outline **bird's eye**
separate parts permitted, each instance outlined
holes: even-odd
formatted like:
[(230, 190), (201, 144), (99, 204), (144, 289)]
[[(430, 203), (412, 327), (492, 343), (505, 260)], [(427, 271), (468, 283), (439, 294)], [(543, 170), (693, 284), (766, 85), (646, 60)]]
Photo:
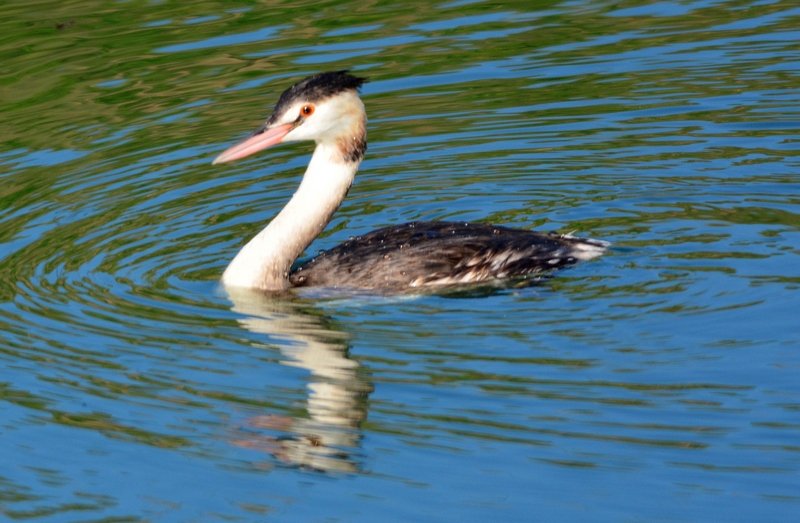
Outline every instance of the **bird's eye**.
[(313, 105), (304, 105), (301, 110), (301, 114), (305, 117), (307, 117), (313, 114), (315, 109)]

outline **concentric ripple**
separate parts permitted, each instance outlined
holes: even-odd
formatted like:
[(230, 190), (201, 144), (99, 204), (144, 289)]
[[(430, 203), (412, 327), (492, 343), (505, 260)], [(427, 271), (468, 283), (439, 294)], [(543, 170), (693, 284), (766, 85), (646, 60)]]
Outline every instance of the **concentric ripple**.
[[(797, 43), (798, 8), (789, 1), (566, 3), (542, 7), (481, 2), (367, 4), (354, 2), (108, 4), (78, 1), (4, 5), (0, 19), (0, 94), (5, 134), (0, 153), (0, 458), (0, 515), (44, 521), (360, 520), (434, 521), (637, 520), (789, 521), (798, 508), (800, 403), (797, 313), (800, 244)], [(282, 89), (310, 73), (347, 68), (370, 79), (362, 93), (369, 115), (369, 151), (347, 200), (307, 255), (378, 227), (416, 220), (469, 220), (590, 235), (613, 242), (608, 254), (528, 288), (431, 296), (334, 296), (313, 292), (277, 297), (223, 291), (217, 281), (228, 260), (292, 197), (312, 144), (287, 145), (231, 166), (210, 166), (213, 156), (262, 122)]]

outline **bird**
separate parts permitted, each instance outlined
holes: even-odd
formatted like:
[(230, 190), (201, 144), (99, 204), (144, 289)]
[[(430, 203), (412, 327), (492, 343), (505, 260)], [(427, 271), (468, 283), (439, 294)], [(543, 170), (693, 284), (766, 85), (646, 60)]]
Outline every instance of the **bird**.
[(272, 221), (243, 247), (229, 264), (221, 278), (222, 286), (269, 292), (280, 292), (299, 287), (316, 287), (381, 292), (406, 292), (457, 287), (528, 281), (558, 269), (600, 256), (608, 248), (609, 242), (552, 232), (544, 233), (489, 224), (451, 221), (419, 221), (386, 227), (352, 238), (294, 268), (295, 262), (326, 226), (347, 195), (367, 148), (367, 115), (358, 91), (367, 80), (344, 71), (319, 73), (301, 80), (282, 93), (267, 120), (245, 139), (227, 149), (213, 160), (215, 165), (240, 159), (280, 143), (310, 141), (317, 144), (297, 191)]

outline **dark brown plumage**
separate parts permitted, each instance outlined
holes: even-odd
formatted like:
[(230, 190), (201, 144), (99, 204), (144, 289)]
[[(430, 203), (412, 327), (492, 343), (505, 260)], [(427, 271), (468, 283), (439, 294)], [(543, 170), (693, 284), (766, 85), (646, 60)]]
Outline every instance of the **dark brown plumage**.
[(601, 251), (607, 246), (604, 242), (561, 235), (554, 233), (547, 234), (486, 224), (461, 222), (414, 222), (377, 230), (349, 240), (330, 250), (323, 252), (291, 273), (290, 280), (293, 286), (311, 286), (370, 289), (401, 289), (427, 286), (485, 283), (512, 278), (517, 279), (544, 273), (573, 264), (590, 252)]

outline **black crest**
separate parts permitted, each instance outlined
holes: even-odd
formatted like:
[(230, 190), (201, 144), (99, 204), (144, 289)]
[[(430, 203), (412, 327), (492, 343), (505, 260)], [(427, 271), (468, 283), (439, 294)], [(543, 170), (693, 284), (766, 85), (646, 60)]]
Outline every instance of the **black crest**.
[(354, 76), (344, 70), (342, 71), (321, 73), (307, 78), (286, 89), (281, 95), (268, 122), (271, 123), (290, 106), (300, 101), (316, 103), (324, 99), (347, 90), (357, 89), (368, 80)]

